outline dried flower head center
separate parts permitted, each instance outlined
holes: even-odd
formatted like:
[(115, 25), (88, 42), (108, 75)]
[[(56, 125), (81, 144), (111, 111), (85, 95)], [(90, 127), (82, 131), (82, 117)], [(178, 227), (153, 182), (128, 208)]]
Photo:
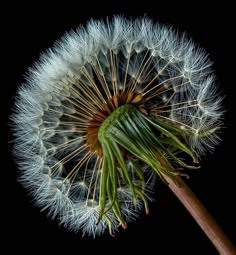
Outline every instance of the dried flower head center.
[[(117, 118), (117, 113), (120, 112), (119, 108), (123, 105), (127, 105), (132, 104), (139, 108), (140, 110), (141, 111), (145, 113), (145, 109), (142, 107), (144, 102), (143, 95), (139, 93), (128, 91), (129, 92), (122, 91), (116, 95), (113, 96), (107, 103), (103, 105), (103, 109), (96, 112), (91, 120), (87, 129), (87, 133), (86, 137), (87, 145), (89, 145), (91, 153), (92, 152), (96, 152), (98, 156), (102, 156), (102, 150), (99, 142), (98, 137), (99, 130), (102, 124), (107, 118), (109, 116), (112, 114), (113, 118), (115, 115)], [(114, 118), (111, 119), (114, 120)], [(120, 108), (123, 109), (125, 108)]]

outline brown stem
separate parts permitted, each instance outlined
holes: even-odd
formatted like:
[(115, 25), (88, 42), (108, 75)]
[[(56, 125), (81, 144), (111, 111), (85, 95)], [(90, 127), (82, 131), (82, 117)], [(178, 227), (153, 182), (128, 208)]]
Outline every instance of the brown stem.
[(196, 221), (211, 241), (219, 253), (223, 255), (235, 255), (236, 251), (234, 247), (228, 238), (213, 218), (199, 200), (182, 179), (178, 175), (175, 180), (178, 182), (179, 186), (176, 185), (172, 179), (165, 175), (163, 175), (164, 179), (169, 183), (169, 187), (178, 198), (185, 207)]
[[(217, 250), (221, 255), (236, 255), (236, 250), (235, 248), (228, 238), (224, 233), (215, 220), (210, 214), (200, 201), (187, 185), (181, 178), (180, 176), (175, 176), (174, 180), (167, 176), (168, 175), (162, 175), (166, 182), (168, 183), (169, 187), (189, 212), (198, 224), (208, 237)], [(164, 166), (168, 168), (172, 168), (164, 158), (155, 150), (155, 154), (157, 158)], [(175, 184), (178, 183), (178, 185)]]

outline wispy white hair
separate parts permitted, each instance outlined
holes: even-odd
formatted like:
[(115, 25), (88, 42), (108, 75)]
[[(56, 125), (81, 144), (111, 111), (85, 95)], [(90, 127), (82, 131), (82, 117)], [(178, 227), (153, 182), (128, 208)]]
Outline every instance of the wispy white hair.
[[(90, 99), (89, 92), (81, 103), (74, 89), (80, 90), (80, 83), (84, 86), (80, 93), (83, 97), (86, 93), (86, 86), (91, 90), (92, 84), (90, 79), (100, 73), (107, 84), (109, 91), (100, 91), (106, 101), (115, 93), (111, 81), (116, 79), (120, 89), (131, 81), (135, 81), (137, 91), (150, 96), (149, 104), (158, 105), (160, 101), (167, 102), (165, 107), (161, 106), (158, 111), (152, 114), (164, 121), (168, 120), (177, 126), (188, 131), (191, 147), (200, 155), (205, 153), (206, 149), (213, 149), (218, 139), (217, 133), (208, 134), (209, 130), (218, 128), (222, 114), (220, 106), (221, 99), (216, 92), (215, 78), (212, 74), (211, 63), (205, 51), (199, 48), (192, 40), (188, 40), (185, 34), (181, 34), (170, 27), (160, 24), (154, 24), (149, 18), (141, 18), (134, 20), (129, 20), (118, 16), (107, 22), (92, 20), (86, 25), (68, 33), (41, 57), (30, 70), (26, 83), (22, 85), (18, 91), (13, 118), (15, 137), (15, 153), (20, 169), (20, 180), (30, 191), (33, 195), (35, 203), (43, 209), (47, 209), (50, 216), (58, 219), (68, 228), (94, 236), (103, 233), (110, 221), (112, 230), (117, 229), (117, 222), (111, 211), (107, 215), (107, 222), (104, 218), (97, 224), (99, 212), (98, 204), (101, 160), (95, 154), (89, 157), (84, 138), (85, 133), (79, 130), (87, 126), (76, 120), (76, 104), (79, 104), (85, 117), (90, 115), (94, 108), (98, 107)], [(117, 195), (127, 221), (136, 218), (140, 213), (142, 206), (139, 200), (135, 209), (132, 209), (132, 196), (130, 190), (122, 182)], [(68, 168), (81, 167), (77, 174), (74, 178), (67, 178)], [(159, 83), (148, 86), (146, 85), (159, 73)], [(161, 85), (166, 90), (157, 97), (153, 96)], [(115, 56), (112, 61), (109, 56), (110, 51)], [(144, 67), (145, 72), (139, 72)], [(138, 183), (135, 178), (133, 174), (134, 182)]]

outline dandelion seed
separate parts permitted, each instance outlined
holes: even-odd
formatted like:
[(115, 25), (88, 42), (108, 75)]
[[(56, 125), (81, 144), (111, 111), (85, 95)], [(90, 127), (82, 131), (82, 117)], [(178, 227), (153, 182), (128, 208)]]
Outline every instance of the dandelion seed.
[(126, 228), (127, 222), (136, 218), (144, 210), (149, 211), (148, 202), (153, 199), (153, 191), (154, 174), (165, 180), (165, 175), (172, 181), (179, 174), (178, 167), (195, 168), (186, 164), (178, 155), (186, 154), (195, 161), (208, 149), (212, 150), (219, 139), (217, 134), (221, 125), (221, 99), (218, 95), (214, 77), (211, 73), (211, 62), (204, 51), (185, 36), (178, 33), (171, 28), (160, 24), (153, 24), (151, 20), (144, 18), (131, 21), (121, 17), (115, 17), (111, 22), (90, 21), (85, 28), (80, 28), (73, 32), (67, 33), (55, 46), (42, 56), (30, 71), (26, 84), (19, 89), (13, 118), (15, 135), (15, 153), (18, 159), (21, 175), (20, 181), (33, 193), (36, 204), (48, 211), (52, 218), (57, 217), (67, 228), (94, 236), (101, 234), (107, 229), (113, 234), (120, 225)]

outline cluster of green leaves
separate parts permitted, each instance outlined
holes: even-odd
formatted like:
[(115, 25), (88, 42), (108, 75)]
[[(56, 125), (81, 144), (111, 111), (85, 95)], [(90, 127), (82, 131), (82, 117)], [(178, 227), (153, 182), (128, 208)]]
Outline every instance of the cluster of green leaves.
[[(140, 112), (136, 107), (131, 104), (127, 104), (119, 107), (104, 121), (99, 130), (98, 137), (103, 153), (103, 162), (100, 187), (100, 196), (99, 200), (100, 206), (100, 219), (108, 210), (112, 210), (114, 214), (122, 226), (126, 226), (125, 220), (122, 214), (117, 192), (118, 186), (118, 178), (121, 178), (123, 182), (129, 186), (132, 193), (132, 198), (134, 206), (138, 196), (143, 202), (147, 210), (148, 208), (148, 203), (145, 191), (145, 177), (141, 167), (131, 158), (137, 158), (153, 169), (158, 176), (163, 180), (163, 175), (167, 175), (171, 178), (179, 174), (172, 165), (173, 161), (177, 165), (187, 168), (196, 168), (193, 166), (189, 166), (176, 155), (180, 152), (185, 153), (195, 159), (194, 155), (185, 138), (186, 135), (182, 129), (170, 123), (161, 121), (151, 116), (147, 116)], [(131, 174), (127, 166), (127, 154), (132, 155), (128, 162), (132, 165), (133, 170), (140, 181), (141, 185), (134, 183), (132, 179)], [(163, 165), (161, 161), (157, 159), (157, 152), (167, 164)]]

